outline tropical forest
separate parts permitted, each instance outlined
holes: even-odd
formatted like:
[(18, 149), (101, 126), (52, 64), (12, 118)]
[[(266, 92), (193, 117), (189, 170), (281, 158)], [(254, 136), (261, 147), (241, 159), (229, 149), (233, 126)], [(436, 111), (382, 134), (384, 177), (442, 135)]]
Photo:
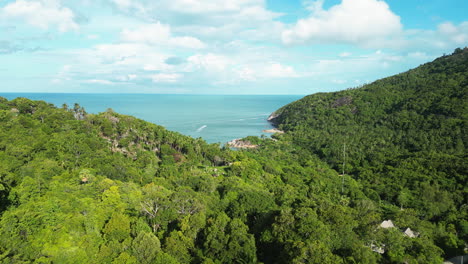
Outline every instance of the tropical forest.
[(10, 100), (0, 97), (0, 263), (73, 263), (153, 264), (190, 263), (216, 264), (233, 263), (430, 263), (439, 264), (450, 258), (468, 254), (468, 48), (457, 48), (454, 52), (408, 71), (361, 86), (337, 92), (312, 94), (276, 110), (269, 119), (280, 132), (270, 137), (246, 137), (249, 148), (207, 143), (201, 138), (192, 138), (131, 116), (120, 114), (111, 109), (98, 114), (87, 113), (79, 104), (57, 107), (50, 103), (22, 98)]

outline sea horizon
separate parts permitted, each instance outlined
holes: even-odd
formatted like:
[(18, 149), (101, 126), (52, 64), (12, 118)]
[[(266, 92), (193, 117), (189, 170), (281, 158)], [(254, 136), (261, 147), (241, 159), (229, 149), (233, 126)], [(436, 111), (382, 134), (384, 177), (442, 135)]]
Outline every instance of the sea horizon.
[(121, 114), (130, 115), (158, 125), (164, 126), (166, 129), (196, 138), (200, 137), (210, 143), (219, 143), (224, 144), (234, 139), (252, 136), (271, 135), (262, 131), (273, 128), (267, 120), (268, 116), (274, 111), (287, 104), (302, 98), (305, 95), (252, 95), (242, 94), (238, 95), (212, 94), (156, 94), (122, 93), (118, 94), (104, 93), (38, 93), (12, 92), (6, 93), (0, 92), (0, 96), (11, 100), (18, 97), (23, 97), (33, 100), (42, 100), (53, 104), (57, 107), (61, 107), (64, 103), (71, 107), (76, 103), (84, 107), (88, 113), (96, 114), (105, 111), (110, 108)]
[[(115, 95), (179, 95), (202, 96), (306, 96), (314, 93), (300, 94), (207, 94), (187, 93), (137, 93), (139, 92), (133, 93), (125, 93), (103, 92), (98, 92), (94, 93), (86, 92), (45, 92), (47, 91), (41, 92), (0, 92), (0, 96), (3, 94), (79, 94), (102, 95), (110, 95), (108, 94)], [(325, 91), (326, 92), (334, 92), (341, 91), (346, 89), (341, 90)], [(315, 92), (318, 93), (320, 92)]]

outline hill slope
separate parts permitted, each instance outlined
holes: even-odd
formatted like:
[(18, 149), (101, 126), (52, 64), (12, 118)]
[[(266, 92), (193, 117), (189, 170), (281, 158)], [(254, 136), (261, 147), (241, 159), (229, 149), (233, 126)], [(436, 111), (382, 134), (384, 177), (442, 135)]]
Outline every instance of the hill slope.
[[(0, 97), (0, 220), (0, 263), (257, 263), (294, 263), (307, 258), (312, 263), (343, 263), (345, 258), (359, 262), (374, 263), (382, 258), (368, 247), (369, 238), (381, 218), (374, 203), (364, 196), (358, 184), (347, 190), (349, 197), (343, 197), (339, 190), (340, 176), (316, 157), (296, 151), (286, 144), (264, 140), (265, 148), (254, 152), (235, 151), (206, 144), (202, 139), (193, 139), (129, 116), (120, 115), (110, 110), (97, 115), (87, 114), (78, 104), (72, 109), (55, 107), (44, 102), (19, 98), (9, 101)], [(424, 240), (422, 249), (434, 252), (433, 259), (440, 259), (440, 250), (429, 241)], [(363, 215), (360, 207), (350, 205), (365, 203), (369, 210)], [(415, 251), (411, 258), (421, 255), (421, 251)], [(378, 234), (386, 240), (387, 234)], [(313, 251), (316, 256), (308, 257)]]
[(438, 244), (447, 250), (457, 251), (467, 240), (467, 214), (468, 130), (468, 48), (456, 50), (452, 55), (442, 57), (407, 72), (383, 79), (359, 88), (332, 93), (322, 93), (311, 95), (283, 107), (272, 114), (271, 119), (278, 127), (288, 133), (279, 137), (292, 142), (298, 147), (314, 153), (342, 173), (351, 175), (363, 185), (368, 195), (376, 192), (379, 198), (403, 208), (410, 208), (418, 211), (417, 216), (445, 226), (449, 225), (454, 228), (453, 234), (459, 237), (460, 241), (450, 246), (439, 240)]

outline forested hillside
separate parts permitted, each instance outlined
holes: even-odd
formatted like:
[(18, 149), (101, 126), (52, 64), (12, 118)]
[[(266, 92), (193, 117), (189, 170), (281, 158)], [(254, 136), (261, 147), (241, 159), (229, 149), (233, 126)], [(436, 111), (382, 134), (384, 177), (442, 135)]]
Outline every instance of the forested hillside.
[[(159, 126), (109, 111), (97, 115), (87, 114), (80, 106), (57, 108), (44, 102), (18, 98), (11, 101), (0, 99), (0, 174), (1, 184), (0, 259), (3, 263), (243, 263), (325, 262), (341, 263), (346, 259), (375, 262), (381, 257), (371, 251), (365, 234), (373, 234), (379, 218), (374, 204), (368, 200), (369, 220), (357, 220), (360, 210), (350, 207), (348, 203), (366, 201), (357, 183), (348, 191), (353, 197), (343, 197), (339, 191), (340, 176), (317, 158), (306, 153), (297, 153), (287, 144), (273, 144), (272, 140), (265, 141), (264, 153), (251, 153), (226, 149), (168, 131)], [(423, 247), (431, 251), (435, 247), (429, 243)]]
[(323, 93), (311, 95), (284, 107), (272, 114), (272, 122), (288, 133), (282, 136), (282, 140), (291, 141), (297, 146), (317, 155), (338, 171), (355, 179), (361, 183), (367, 196), (375, 201), (382, 200), (389, 204), (398, 205), (406, 218), (423, 219), (435, 224), (434, 232), (449, 232), (449, 236), (436, 238), (434, 242), (449, 254), (461, 253), (468, 240), (467, 204), (468, 144), (468, 48), (458, 49), (450, 56), (444, 56), (410, 71), (380, 80), (362, 87), (333, 93)]
[[(466, 195), (467, 49), (404, 74), (379, 81), (363, 88), (336, 93), (312, 95), (279, 110), (275, 122), (287, 132), (272, 139), (248, 137), (251, 143), (259, 145), (257, 149), (235, 150), (187, 137), (135, 118), (118, 114), (111, 110), (98, 114), (88, 114), (79, 106), (57, 108), (45, 102), (19, 98), (9, 101), (0, 97), (0, 263), (441, 263), (443, 258), (462, 254), (468, 235)], [(383, 220), (392, 220), (395, 227), (380, 227)]]

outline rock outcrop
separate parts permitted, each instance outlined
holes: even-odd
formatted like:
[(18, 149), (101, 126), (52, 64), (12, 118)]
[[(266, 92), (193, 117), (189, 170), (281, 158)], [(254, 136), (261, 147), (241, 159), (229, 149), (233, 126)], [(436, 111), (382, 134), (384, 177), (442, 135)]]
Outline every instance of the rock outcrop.
[(272, 121), (280, 115), (275, 112), (274, 112), (268, 117), (267, 121)]
[(263, 132), (268, 133), (273, 133), (271, 134), (278, 133), (282, 134), (285, 132), (276, 128), (274, 128), (272, 129), (263, 130)]
[(236, 148), (257, 148), (258, 146), (251, 143), (250, 141), (246, 140), (239, 139), (235, 139), (233, 140), (228, 142), (227, 144), (229, 147)]

